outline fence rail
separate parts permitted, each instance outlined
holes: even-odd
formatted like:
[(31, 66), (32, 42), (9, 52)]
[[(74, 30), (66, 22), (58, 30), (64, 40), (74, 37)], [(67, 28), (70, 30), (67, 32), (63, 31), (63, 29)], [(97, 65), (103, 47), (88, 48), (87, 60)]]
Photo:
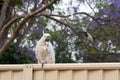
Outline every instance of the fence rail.
[(41, 65), (42, 64), (31, 64), (15, 65), (0, 65), (0, 80), (120, 80), (120, 63), (81, 63), (77, 64), (73, 63), (74, 64), (45, 64), (45, 65), (42, 70)]

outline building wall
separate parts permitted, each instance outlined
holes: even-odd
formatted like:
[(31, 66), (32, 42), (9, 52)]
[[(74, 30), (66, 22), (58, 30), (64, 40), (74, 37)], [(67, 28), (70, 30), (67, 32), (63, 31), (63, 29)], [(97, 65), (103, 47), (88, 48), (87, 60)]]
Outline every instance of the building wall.
[(120, 80), (120, 63), (81, 63), (77, 64), (73, 63), (75, 64), (45, 64), (45, 65), (42, 70), (41, 68), (41, 64), (32, 64), (16, 65), (0, 65), (0, 80)]

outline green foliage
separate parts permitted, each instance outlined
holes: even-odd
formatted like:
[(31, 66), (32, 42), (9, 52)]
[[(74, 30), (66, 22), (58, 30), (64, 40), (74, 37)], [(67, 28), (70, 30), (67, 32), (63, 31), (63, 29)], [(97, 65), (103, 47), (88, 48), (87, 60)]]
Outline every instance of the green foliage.
[(24, 64), (35, 63), (35, 60), (34, 62), (33, 57), (27, 56), (27, 53), (20, 53), (20, 50), (19, 52), (18, 48), (15, 47), (15, 44), (12, 44), (6, 51), (0, 59), (0, 64)]
[(54, 32), (50, 30), (47, 32), (50, 33), (52, 41), (58, 41), (62, 39), (61, 31), (54, 31)]
[(67, 42), (59, 41), (58, 44), (59, 46), (55, 49), (57, 53), (56, 54), (56, 63), (71, 63), (76, 62), (72, 60), (72, 55), (71, 57), (72, 52), (71, 54), (68, 49), (68, 45)]
[(4, 1), (5, 0), (0, 0), (0, 3), (3, 3)]
[(56, 59), (56, 63), (73, 63), (76, 61), (72, 60), (72, 56), (70, 55), (73, 53), (69, 52), (68, 45), (69, 47), (69, 42), (65, 40), (64, 39), (62, 33), (64, 32), (62, 30), (56, 31), (54, 31), (54, 32), (50, 30), (47, 32), (51, 34), (51, 38), (52, 40), (50, 41), (56, 42), (56, 45), (53, 46), (57, 46), (55, 48), (56, 57), (55, 55)]
[(14, 0), (15, 5), (19, 6), (19, 7), (23, 6), (23, 4), (22, 0)]
[[(48, 4), (46, 3), (53, 1), (51, 0), (43, 0), (43, 3), (41, 4)], [(55, 10), (54, 9), (54, 4), (52, 7), (51, 5), (48, 9), (51, 11)], [(58, 0), (54, 3), (55, 5), (60, 4), (58, 3), (62, 0)]]

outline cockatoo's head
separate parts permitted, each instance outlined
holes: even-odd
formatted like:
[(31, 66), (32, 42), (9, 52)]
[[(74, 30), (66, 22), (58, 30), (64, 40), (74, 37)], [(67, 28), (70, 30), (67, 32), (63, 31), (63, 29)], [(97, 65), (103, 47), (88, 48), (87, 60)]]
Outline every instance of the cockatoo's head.
[(41, 39), (45, 41), (50, 41), (50, 34), (48, 33), (44, 33)]

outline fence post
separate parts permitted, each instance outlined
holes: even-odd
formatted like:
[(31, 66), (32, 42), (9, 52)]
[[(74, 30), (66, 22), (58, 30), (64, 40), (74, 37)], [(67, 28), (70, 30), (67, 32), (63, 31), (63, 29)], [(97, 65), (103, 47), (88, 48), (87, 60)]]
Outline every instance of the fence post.
[(23, 75), (23, 80), (33, 80), (33, 65), (31, 64), (26, 64), (25, 66), (24, 64)]

